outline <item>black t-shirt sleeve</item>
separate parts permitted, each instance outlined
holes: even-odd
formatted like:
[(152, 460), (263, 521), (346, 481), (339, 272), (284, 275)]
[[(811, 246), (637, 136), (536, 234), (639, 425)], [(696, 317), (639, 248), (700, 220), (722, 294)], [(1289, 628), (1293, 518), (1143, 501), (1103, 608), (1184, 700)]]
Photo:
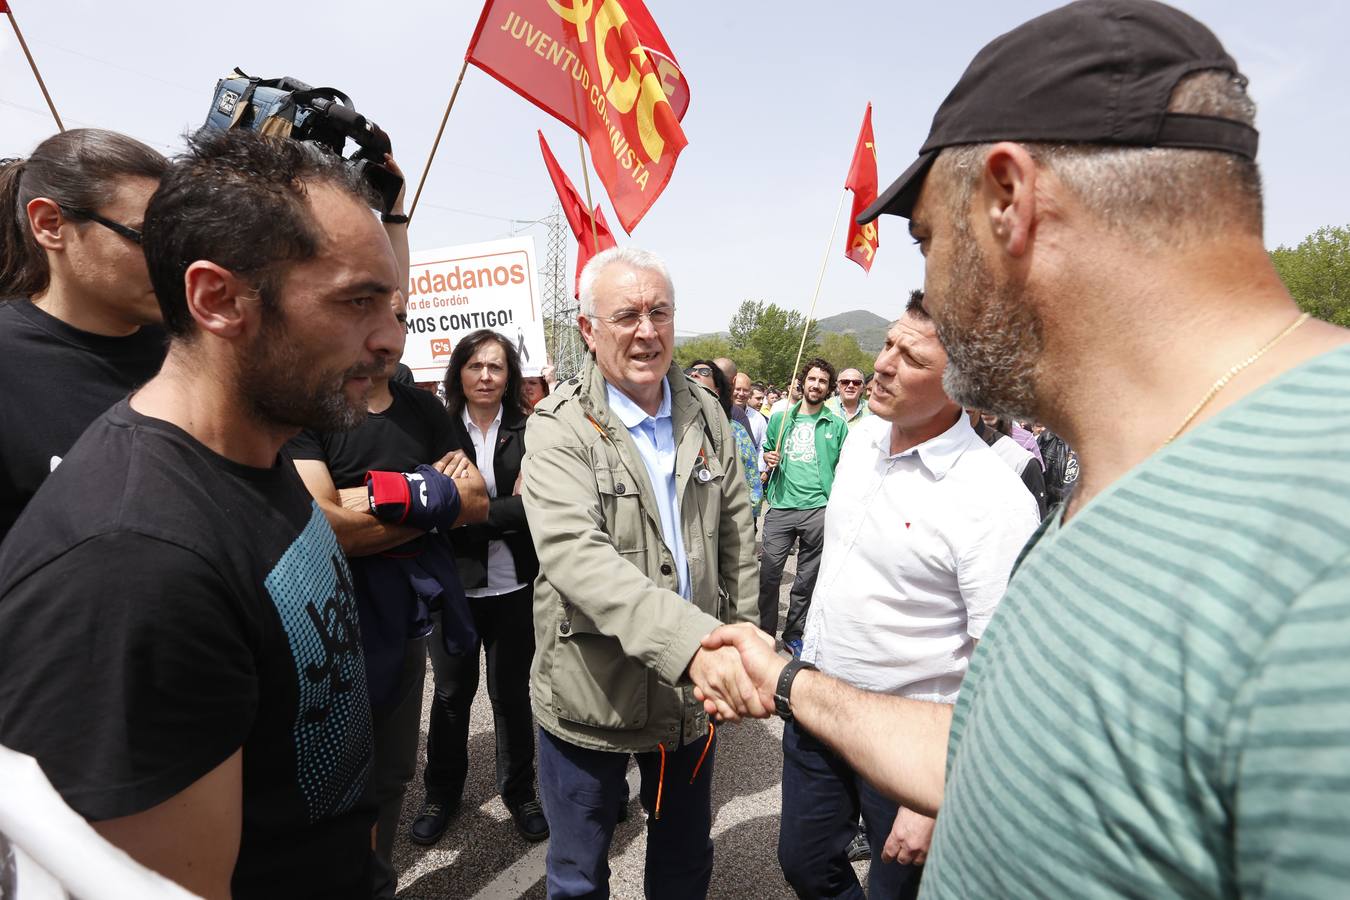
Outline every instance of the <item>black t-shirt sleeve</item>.
[(431, 392), (413, 388), (411, 392), (422, 416), (430, 423), (430, 434), (434, 457), (425, 462), (433, 463), (452, 450), (461, 449), (453, 431), (450, 415), (440, 400)]
[(133, 533), (114, 533), (83, 542), (33, 573), (0, 597), (0, 743), (35, 757), (66, 802), (87, 819), (100, 820), (142, 812), (177, 794), (228, 758), (249, 735), (258, 705), (257, 640), (226, 584), (201, 557), (176, 545)]
[(296, 460), (327, 460), (327, 452), (323, 445), (321, 434), (310, 429), (305, 429), (301, 431), (286, 444), (285, 448), (291, 459)]

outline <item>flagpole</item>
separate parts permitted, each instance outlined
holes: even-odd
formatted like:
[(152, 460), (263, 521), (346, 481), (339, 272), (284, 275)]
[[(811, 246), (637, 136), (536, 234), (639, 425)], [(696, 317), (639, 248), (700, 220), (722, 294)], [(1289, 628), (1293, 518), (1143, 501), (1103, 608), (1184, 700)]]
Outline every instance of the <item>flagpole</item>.
[(591, 194), (587, 161), (585, 150), (585, 145), (580, 132), (578, 130), (577, 135), (579, 153), (581, 162), (588, 209), (587, 210), (591, 225), (594, 245), (598, 248), (598, 234), (595, 207)]
[(43, 79), (37, 67), (34, 59), (28, 47), (11, 9), (5, 3), (8, 18), (40, 88), (46, 102), (61, 132), (65, 131), (64, 125), (56, 109)]
[(429, 156), (425, 166), (411, 205), (408, 216), (410, 222), (417, 207), (418, 201), (424, 187), (435, 155), (464, 77), (469, 63), (467, 53), (464, 62), (454, 86)]
[[(839, 219), (849, 190), (845, 189), (842, 193), (832, 227), (824, 259), (823, 259), (813, 297), (803, 331), (798, 353), (789, 377), (794, 379), (798, 371), (816, 308), (830, 254), (833, 249)], [(775, 445), (777, 451), (782, 453), (782, 441), (788, 417), (785, 413), (780, 421), (780, 426)], [(790, 398), (791, 380), (788, 389)], [(804, 384), (802, 390), (804, 395)]]

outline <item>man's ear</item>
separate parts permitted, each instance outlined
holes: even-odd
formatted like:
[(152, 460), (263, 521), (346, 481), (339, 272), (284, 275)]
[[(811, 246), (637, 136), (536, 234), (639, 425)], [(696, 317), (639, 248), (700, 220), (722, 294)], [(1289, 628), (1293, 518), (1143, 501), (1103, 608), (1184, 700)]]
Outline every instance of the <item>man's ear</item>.
[(61, 233), (62, 224), (69, 224), (56, 201), (45, 197), (37, 197), (28, 202), (25, 208), (33, 235), (39, 246), (48, 251), (59, 251), (65, 249), (65, 238)]
[(990, 149), (985, 158), (980, 180), (977, 216), (986, 216), (993, 239), (1009, 256), (1022, 257), (1027, 253), (1033, 236), (1037, 216), (1036, 193), (1038, 166), (1024, 146), (1011, 142), (999, 142)]
[(595, 353), (595, 337), (592, 330), (593, 324), (590, 318), (583, 314), (578, 316), (578, 323), (579, 329), (589, 351)]
[(190, 264), (184, 275), (185, 289), (188, 310), (199, 327), (206, 332), (227, 340), (235, 339), (253, 327), (259, 316), (261, 303), (256, 289), (229, 270), (209, 261), (199, 260)]

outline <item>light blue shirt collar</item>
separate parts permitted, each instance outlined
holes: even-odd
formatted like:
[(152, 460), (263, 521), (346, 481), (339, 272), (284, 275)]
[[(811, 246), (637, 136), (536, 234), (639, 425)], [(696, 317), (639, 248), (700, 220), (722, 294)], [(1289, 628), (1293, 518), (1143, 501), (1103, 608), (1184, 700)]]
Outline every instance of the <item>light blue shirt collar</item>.
[(651, 416), (624, 393), (610, 384), (606, 383), (607, 397), (611, 410), (616, 413), (625, 428), (630, 430), (640, 425), (650, 418), (656, 419), (671, 418), (672, 397), (668, 380), (664, 378), (661, 383), (662, 391), (662, 399), (656, 414)]

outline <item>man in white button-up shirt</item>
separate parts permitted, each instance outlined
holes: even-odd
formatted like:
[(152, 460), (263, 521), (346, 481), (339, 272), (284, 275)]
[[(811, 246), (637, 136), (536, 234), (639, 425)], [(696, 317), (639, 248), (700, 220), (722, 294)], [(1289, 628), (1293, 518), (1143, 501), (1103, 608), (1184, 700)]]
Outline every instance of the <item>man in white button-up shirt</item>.
[[(916, 291), (903, 317), (891, 326), (877, 363), (868, 416), (854, 427), (842, 451), (825, 516), (825, 538), (821, 568), (807, 623), (802, 658), (829, 674), (861, 688), (932, 702), (954, 703), (972, 651), (1003, 594), (1016, 556), (1038, 524), (1036, 503), (1016, 476), (976, 434), (959, 406), (944, 393), (941, 381), (947, 358)], [(861, 812), (873, 850), (868, 895), (889, 898), (915, 896), (932, 820), (903, 810), (854, 774), (838, 756), (791, 720), (784, 731), (783, 813), (778, 858), (799, 896), (862, 896), (845, 853)], [(906, 842), (911, 865), (883, 861), (879, 853), (893, 824)]]

